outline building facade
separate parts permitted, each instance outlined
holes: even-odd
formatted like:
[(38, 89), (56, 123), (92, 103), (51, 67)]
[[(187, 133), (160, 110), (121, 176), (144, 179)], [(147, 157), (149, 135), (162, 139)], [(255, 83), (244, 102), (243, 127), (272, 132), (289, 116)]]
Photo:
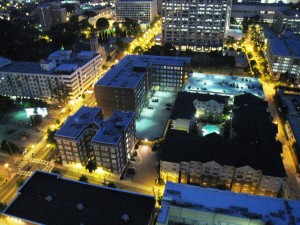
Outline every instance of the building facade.
[(272, 26), (278, 33), (282, 34), (286, 31), (292, 31), (294, 34), (299, 35), (300, 33), (300, 13), (298, 10), (294, 10), (290, 9), (288, 10), (277, 10), (274, 15), (274, 18)]
[(43, 32), (48, 31), (52, 28), (50, 27), (63, 23), (65, 23), (67, 18), (66, 8), (60, 8), (60, 4), (53, 2), (51, 3), (47, 3), (39, 7), (38, 8), (38, 14), (41, 27)]
[(107, 117), (111, 115), (113, 111), (120, 110), (132, 111), (137, 113), (137, 116), (141, 111), (146, 101), (150, 96), (152, 90), (161, 90), (176, 91), (180, 90), (184, 83), (189, 69), (190, 59), (183, 57), (151, 56), (149, 55), (128, 55), (122, 59), (119, 63), (109, 70), (95, 85), (95, 95), (98, 105), (102, 107), (104, 117)]
[(76, 54), (69, 50), (60, 50), (49, 55), (48, 59), (42, 60), (39, 62), (14, 62), (7, 60), (0, 65), (0, 78), (1, 76), (0, 91), (0, 95), (34, 98), (40, 98), (75, 99), (84, 93), (84, 91), (99, 79), (103, 61), (102, 55), (94, 53), (96, 52), (84, 51)]
[(300, 41), (295, 37), (288, 38), (284, 37), (279, 38), (269, 38), (267, 44), (267, 48), (266, 52), (269, 66), (271, 74), (274, 79), (279, 79), (281, 74), (286, 73), (290, 79), (292, 78), (297, 83), (299, 83), (300, 75)]
[(64, 125), (55, 133), (55, 137), (62, 160), (63, 166), (76, 166), (77, 164), (86, 165), (89, 160), (93, 160), (97, 166), (102, 168), (107, 171), (119, 174), (124, 170), (128, 162), (131, 152), (135, 145), (136, 141), (135, 122), (134, 118), (135, 114), (132, 112), (118, 111), (113, 113), (109, 119), (103, 120), (101, 108), (97, 107), (92, 108), (86, 107), (81, 107), (74, 115), (68, 117)]
[(117, 0), (115, 4), (116, 10), (116, 20), (119, 22), (124, 22), (126, 17), (127, 18), (128, 18), (140, 21), (142, 23), (149, 23), (153, 21), (156, 18), (157, 14), (157, 0)]
[(178, 49), (182, 50), (189, 49), (197, 51), (204, 51), (219, 50), (223, 48), (223, 43), (225, 30), (228, 26), (230, 15), (231, 1), (223, 0), (199, 0), (191, 1), (169, 0), (165, 0), (162, 4), (162, 15), (163, 19), (162, 28), (162, 44), (171, 43)]

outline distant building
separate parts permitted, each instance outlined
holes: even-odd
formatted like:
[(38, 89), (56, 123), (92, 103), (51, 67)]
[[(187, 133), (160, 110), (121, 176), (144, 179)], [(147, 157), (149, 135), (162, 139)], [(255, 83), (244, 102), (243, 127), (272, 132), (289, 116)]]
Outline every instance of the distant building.
[(117, 21), (121, 22), (125, 21), (125, 18), (128, 18), (140, 21), (142, 23), (148, 23), (153, 22), (157, 15), (157, 0), (118, 0), (115, 2), (116, 12), (116, 17)]
[(62, 160), (64, 166), (80, 164), (85, 166), (88, 162), (88, 160), (94, 160), (98, 166), (110, 172), (118, 174), (122, 173), (126, 166), (132, 150), (134, 148), (136, 141), (135, 122), (134, 118), (135, 114), (132, 112), (126, 112), (122, 111), (114, 112), (109, 119), (103, 120), (101, 108), (97, 107), (92, 108), (86, 107), (82, 107), (73, 115), (68, 117), (63, 126), (55, 133), (55, 137)]
[(267, 44), (267, 48), (266, 52), (268, 59), (269, 66), (271, 75), (278, 79), (279, 79), (280, 75), (287, 72), (288, 77), (294, 79), (296, 83), (300, 83), (300, 41), (297, 37), (285, 38), (287, 37), (278, 38), (269, 38)]
[(300, 11), (296, 10), (288, 9), (290, 10), (277, 10), (275, 13), (273, 23), (273, 27), (278, 33), (282, 34), (286, 31), (292, 31), (294, 34), (299, 35), (300, 35)]
[(274, 3), (270, 2), (268, 3), (264, 3), (259, 0), (259, 1), (253, 0), (255, 1), (238, 1), (238, 3), (233, 3), (232, 6), (231, 17), (233, 17), (237, 22), (241, 23), (245, 17), (252, 18), (252, 17), (259, 16), (265, 23), (269, 23), (269, 24), (273, 23), (275, 12), (278, 10), (288, 10), (291, 8), (287, 5), (281, 4), (276, 4), (275, 0)]
[[(227, 225), (231, 224), (240, 225), (246, 224), (257, 225), (266, 225), (270, 224), (283, 225), (297, 224), (297, 222), (300, 217), (300, 201), (293, 201), (280, 198), (273, 198), (234, 193), (232, 192), (186, 185), (167, 182), (162, 200), (162, 206), (159, 212), (156, 225), (183, 224), (202, 224), (211, 225), (218, 224)], [(191, 223), (186, 223), (186, 221), (191, 221)]]
[(150, 95), (151, 90), (180, 91), (184, 83), (187, 78), (187, 74), (189, 70), (190, 58), (180, 57), (157, 56), (145, 55), (128, 55), (122, 59), (119, 63), (112, 67), (95, 85), (95, 95), (98, 105), (102, 107), (104, 117), (108, 117), (113, 111), (120, 110), (132, 111), (138, 114), (142, 110), (146, 100)]
[(63, 178), (59, 175), (51, 173), (47, 173), (40, 171), (36, 171), (25, 183), (19, 190), (17, 196), (8, 206), (2, 214), (5, 223), (16, 225), (20, 223), (26, 225), (38, 225), (42, 224), (53, 225), (71, 225), (78, 224), (94, 225), (99, 224), (103, 225), (114, 224), (121, 224), (154, 225), (155, 211), (155, 198), (151, 196), (90, 184)]
[(57, 2), (53, 2), (51, 3), (47, 3), (39, 7), (38, 8), (38, 14), (41, 27), (43, 32), (48, 31), (52, 28), (50, 27), (66, 22), (67, 15), (66, 10), (65, 8), (60, 8), (60, 4), (56, 3)]
[(225, 31), (229, 24), (231, 5), (231, 1), (223, 0), (219, 1), (215, 0), (210, 1), (206, 0), (200, 0), (185, 2), (177, 0), (171, 1), (166, 1), (164, 0), (162, 4), (162, 16), (163, 20), (162, 27), (162, 44), (171, 43), (178, 49), (184, 50), (189, 49), (197, 51), (204, 51), (219, 50), (223, 48), (223, 43)]
[(99, 78), (99, 75), (102, 68), (103, 59), (101, 55), (91, 51), (83, 51), (76, 54), (69, 50), (59, 50), (49, 55), (48, 59), (42, 60), (39, 62), (28, 62), (16, 61), (18, 62), (5, 61), (5, 63), (0, 64), (0, 76), (1, 80), (0, 87), (0, 95), (21, 97), (38, 98), (76, 99), (78, 97)]
[(223, 114), (224, 109), (228, 106), (229, 97), (214, 95), (194, 93), (184, 92), (179, 92), (176, 99), (172, 112), (171, 117), (171, 125), (172, 129), (181, 130), (187, 131), (188, 133), (195, 130), (197, 121), (216, 122), (221, 122)]
[(185, 131), (175, 130), (169, 130), (166, 136), (162, 147), (160, 169), (160, 177), (168, 181), (183, 183), (194, 184), (206, 187), (225, 187), (235, 192), (272, 196), (277, 196), (284, 178), (286, 176), (282, 161), (280, 154), (282, 150), (281, 144), (275, 140), (276, 132), (276, 126), (272, 124), (266, 111), (267, 103), (250, 94), (236, 96), (232, 119), (232, 135), (230, 140), (225, 139), (221, 136), (215, 133), (209, 134), (203, 137), (189, 134)]

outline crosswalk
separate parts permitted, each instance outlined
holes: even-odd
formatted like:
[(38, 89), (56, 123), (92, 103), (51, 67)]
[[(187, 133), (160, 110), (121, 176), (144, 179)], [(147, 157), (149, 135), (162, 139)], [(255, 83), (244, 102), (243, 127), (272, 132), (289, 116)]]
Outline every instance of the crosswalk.
[(40, 164), (47, 165), (49, 164), (49, 162), (44, 160), (35, 158), (32, 158), (28, 161), (31, 162)]
[(34, 173), (33, 172), (20, 170), (17, 172), (17, 174), (26, 176), (30, 176)]
[(28, 161), (22, 161), (22, 163), (18, 166), (18, 170), (20, 170), (26, 165)]

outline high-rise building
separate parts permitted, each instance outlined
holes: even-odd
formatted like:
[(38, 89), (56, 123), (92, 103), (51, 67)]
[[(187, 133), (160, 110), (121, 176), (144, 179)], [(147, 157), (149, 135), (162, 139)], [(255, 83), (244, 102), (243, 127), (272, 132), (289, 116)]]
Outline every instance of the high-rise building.
[(38, 8), (38, 14), (41, 27), (43, 32), (45, 31), (49, 31), (50, 30), (52, 26), (67, 22), (66, 21), (66, 16), (67, 18), (66, 9), (64, 8), (60, 8), (60, 4), (53, 2), (52, 3), (48, 3), (43, 5)]
[(288, 10), (277, 10), (275, 13), (273, 21), (273, 27), (277, 32), (281, 34), (287, 31), (292, 31), (294, 34), (299, 35), (300, 33), (300, 11), (296, 10), (292, 10), (290, 9)]
[(148, 23), (154, 20), (157, 15), (157, 0), (117, 0), (115, 4), (116, 4), (116, 20), (120, 22), (125, 21), (125, 18), (129, 18), (132, 19), (137, 20), (143, 23)]
[(177, 0), (164, 0), (162, 8), (163, 23), (162, 28), (162, 40), (163, 44), (168, 43), (172, 43), (178, 49), (184, 50), (189, 49), (197, 51), (206, 51), (222, 49), (223, 46), (224, 34), (229, 22), (230, 15), (231, 1), (229, 0), (191, 0), (187, 1)]

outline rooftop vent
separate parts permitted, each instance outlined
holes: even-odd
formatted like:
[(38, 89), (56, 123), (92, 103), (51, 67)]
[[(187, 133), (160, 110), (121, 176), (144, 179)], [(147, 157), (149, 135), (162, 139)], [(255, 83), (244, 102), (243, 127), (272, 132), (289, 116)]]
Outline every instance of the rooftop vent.
[(52, 196), (49, 195), (44, 199), (49, 202), (53, 200)]
[(76, 207), (76, 208), (80, 210), (84, 209), (84, 207), (82, 203), (78, 203)]
[(75, 122), (79, 122), (79, 118), (75, 117), (74, 120)]
[(123, 221), (128, 221), (129, 220), (129, 216), (127, 214), (123, 214), (121, 218)]

